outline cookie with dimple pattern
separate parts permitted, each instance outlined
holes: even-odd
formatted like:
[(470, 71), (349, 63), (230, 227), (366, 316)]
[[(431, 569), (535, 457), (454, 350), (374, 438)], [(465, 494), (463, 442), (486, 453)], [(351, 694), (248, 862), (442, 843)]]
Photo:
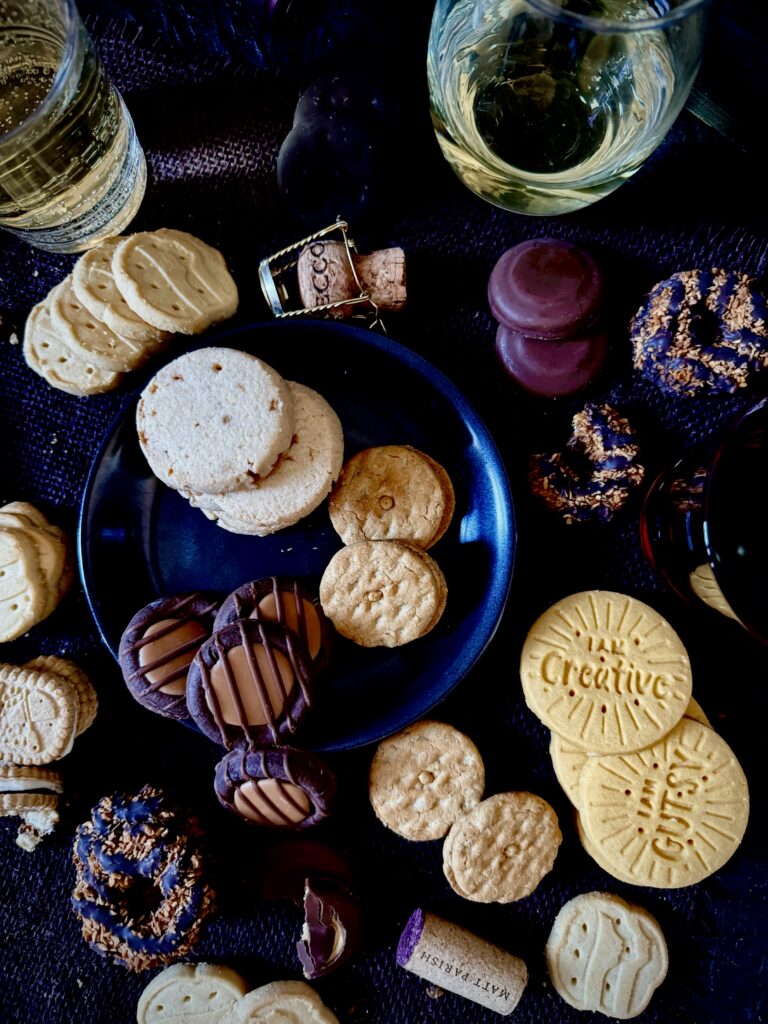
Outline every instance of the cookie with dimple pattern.
[(485, 777), (483, 761), (474, 743), (461, 732), (446, 723), (422, 721), (383, 741), (378, 747), (370, 768), (369, 781), (369, 797), (375, 813), (384, 825), (408, 840), (433, 840), (445, 836), (452, 824), (474, 807), (482, 799)]
[(163, 367), (146, 386), (137, 407), (137, 427), (140, 445), (154, 473), (168, 486), (199, 493), (220, 493), (250, 486), (270, 472), (280, 456), (290, 446), (294, 432), (293, 398), (286, 382), (269, 366), (250, 354), (229, 348), (211, 347), (188, 352)]
[(229, 1024), (339, 1024), (338, 1019), (322, 1001), (319, 995), (306, 983), (298, 981), (276, 981), (263, 986), (247, 994), (233, 1009)]
[(161, 330), (186, 334), (196, 334), (234, 314), (238, 305), (238, 292), (221, 253), (194, 236), (182, 231), (164, 228), (153, 232), (143, 232), (126, 237), (119, 242), (112, 257), (112, 272), (118, 288), (132, 310), (146, 322)]
[(33, 308), (26, 321), (23, 344), (23, 353), (27, 365), (53, 387), (73, 395), (80, 396), (103, 393), (114, 388), (120, 383), (121, 373), (98, 366), (82, 352), (75, 352), (64, 340), (61, 334), (51, 322), (50, 296)]
[(344, 547), (333, 556), (323, 575), (320, 585), (320, 599), (323, 610), (338, 632), (362, 646), (399, 646), (423, 636), (437, 624), (443, 612), (447, 597), (447, 589), (442, 572), (430, 555), (406, 541), (365, 541)]
[(654, 992), (667, 975), (668, 955), (665, 939), (656, 920), (644, 909), (607, 893), (591, 892), (577, 896), (562, 907), (555, 920), (546, 947), (547, 967), (554, 987), (563, 999), (578, 1010), (599, 1012), (613, 1019), (623, 1020), (636, 1017), (647, 1007)]
[(555, 813), (547, 802), (530, 792), (500, 793), (481, 802), (453, 826), (444, 845), (443, 860), (447, 879), (457, 893), (473, 901), (509, 903), (530, 895), (553, 866), (562, 837)]
[(151, 981), (142, 993), (137, 1008), (137, 1024), (219, 1024), (224, 1021), (237, 1002), (246, 994), (248, 987), (243, 978), (230, 968), (220, 965), (200, 963), (196, 964), (175, 964), (165, 969)]
[(634, 367), (665, 392), (682, 395), (732, 393), (751, 384), (755, 376), (768, 367), (768, 332), (766, 300), (753, 279), (739, 271), (715, 269), (682, 271), (657, 284), (630, 323)]

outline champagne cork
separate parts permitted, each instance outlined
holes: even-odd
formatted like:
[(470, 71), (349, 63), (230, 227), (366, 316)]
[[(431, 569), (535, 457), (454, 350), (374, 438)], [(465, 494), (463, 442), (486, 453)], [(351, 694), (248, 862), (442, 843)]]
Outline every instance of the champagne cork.
[[(297, 275), (302, 305), (309, 309), (322, 305), (357, 297), (360, 293), (343, 242), (336, 241), (316, 240), (302, 250), (298, 260)], [(360, 283), (381, 312), (401, 310), (406, 304), (405, 255), (401, 248), (391, 248), (364, 255), (353, 254), (354, 264)], [(361, 311), (362, 306), (350, 305), (331, 311), (332, 316), (345, 317)]]
[(423, 979), (505, 1016), (514, 1011), (526, 986), (528, 977), (526, 965), (523, 961), (467, 931), (439, 917), (418, 909), (410, 917), (401, 936), (397, 951), (397, 963)]

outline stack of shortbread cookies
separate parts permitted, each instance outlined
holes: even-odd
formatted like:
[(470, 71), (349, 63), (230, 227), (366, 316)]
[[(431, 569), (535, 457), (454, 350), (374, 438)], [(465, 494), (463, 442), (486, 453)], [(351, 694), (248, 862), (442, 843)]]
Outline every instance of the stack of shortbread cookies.
[(0, 643), (12, 641), (51, 614), (72, 583), (73, 567), (71, 548), (63, 530), (51, 524), (37, 508), (27, 502), (12, 502), (0, 507)]
[(327, 495), (340, 472), (343, 460), (343, 432), (338, 417), (322, 396), (302, 384), (284, 380), (275, 370), (251, 354), (224, 347), (212, 347), (186, 353), (160, 370), (144, 390), (137, 408), (137, 427), (140, 445), (156, 477), (179, 492), (220, 526), (233, 533), (266, 536), (295, 523), (313, 511)]
[(188, 233), (169, 229), (107, 239), (81, 257), (70, 274), (31, 311), (25, 328), (24, 355), (28, 366), (54, 387), (79, 396), (101, 393), (116, 387), (123, 373), (137, 368), (167, 343), (173, 333), (196, 334), (234, 314), (238, 304), (238, 291), (220, 252)]

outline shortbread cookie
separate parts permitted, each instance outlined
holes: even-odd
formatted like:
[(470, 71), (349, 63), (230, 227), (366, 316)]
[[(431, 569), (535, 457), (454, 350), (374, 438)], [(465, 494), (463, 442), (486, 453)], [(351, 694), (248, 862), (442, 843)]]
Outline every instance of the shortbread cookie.
[(578, 1010), (599, 1012), (613, 1019), (625, 1020), (636, 1017), (647, 1007), (654, 992), (666, 976), (668, 967), (667, 946), (659, 925), (648, 912), (613, 895), (599, 892), (591, 892), (577, 896), (562, 907), (556, 918), (546, 946), (547, 965), (552, 984), (563, 999)]
[(675, 888), (695, 884), (719, 869), (733, 855), (743, 836), (749, 816), (749, 797), (746, 778), (733, 752), (711, 728), (685, 718), (668, 736), (654, 746), (630, 755), (589, 758), (582, 771), (579, 800), (582, 823), (587, 837), (606, 862), (638, 884), (661, 888)]
[(380, 743), (372, 762), (369, 777), (369, 795), (374, 812), (382, 823), (404, 838), (417, 841), (438, 839), (446, 835), (451, 826), (479, 802), (484, 790), (484, 765), (478, 750), (468, 737), (447, 724), (431, 721), (421, 721)]
[(345, 464), (329, 501), (329, 514), (334, 528), (346, 545), (365, 540), (406, 540), (425, 550), (431, 547), (445, 532), (450, 522), (455, 506), (453, 487), (445, 470), (430, 457), (410, 446), (392, 445), (367, 449), (357, 454)]
[(320, 585), (320, 599), (323, 610), (339, 633), (364, 647), (386, 646), (391, 647), (400, 646), (424, 635), (436, 625), (445, 607), (447, 589), (442, 572), (430, 556), (416, 546), (400, 541), (364, 541), (343, 548), (334, 555), (324, 573)]
[(48, 595), (41, 572), (37, 550), (33, 541), (22, 530), (0, 529), (0, 642), (8, 642), (20, 636), (45, 617)]
[(48, 531), (28, 523), (24, 525), (24, 517), (18, 516), (0, 511), (0, 529), (21, 530), (25, 536), (31, 540), (36, 548), (39, 571), (47, 595), (41, 618), (45, 618), (52, 613), (62, 595), (60, 588), (68, 556), (68, 549), (61, 540)]
[(692, 678), (687, 651), (669, 624), (651, 607), (627, 595), (605, 591), (591, 591), (568, 596), (549, 608), (533, 625), (523, 647), (520, 672), (527, 705), (548, 727), (574, 746), (599, 753), (617, 753), (639, 750), (656, 742), (670, 731), (683, 716), (691, 698)]
[(585, 832), (580, 814), (576, 811), (574, 818), (578, 839), (583, 849), (601, 869), (614, 878), (627, 884), (637, 885), (636, 879), (618, 869), (614, 864), (610, 864), (602, 854), (599, 847), (595, 846)]
[(62, 777), (58, 772), (45, 768), (30, 766), (19, 766), (3, 763), (0, 767), (0, 793), (31, 793), (41, 791), (47, 791), (59, 794), (63, 791)]
[(713, 570), (708, 563), (704, 563), (692, 571), (689, 575), (689, 580), (692, 591), (699, 599), (714, 610), (738, 622), (738, 617), (726, 599), (715, 577)]
[(231, 317), (237, 311), (238, 297), (237, 289), (220, 252), (188, 233), (171, 229), (161, 229), (154, 232), (142, 232), (122, 239), (115, 250), (112, 261), (112, 271), (118, 288), (132, 310), (148, 323), (162, 330), (187, 334), (200, 333), (213, 324)]
[(49, 302), (50, 297), (36, 305), (28, 316), (24, 332), (23, 353), (27, 365), (53, 387), (73, 395), (80, 396), (102, 393), (113, 389), (120, 383), (121, 375), (117, 372), (99, 367), (89, 358), (85, 358), (70, 347), (52, 324)]
[(339, 1024), (337, 1017), (325, 1005), (318, 994), (306, 983), (298, 981), (277, 981), (263, 986), (249, 993), (233, 1008), (228, 1024)]
[(143, 392), (137, 408), (137, 426), (141, 447), (154, 473), (169, 486), (202, 494), (223, 492), (250, 486), (270, 472), (280, 456), (290, 446), (294, 432), (293, 400), (287, 383), (270, 367), (252, 355), (229, 348), (215, 347), (188, 352), (167, 365), (156, 374)]
[(36, 765), (47, 764), (66, 755), (71, 749), (77, 731), (78, 700), (70, 684), (62, 678), (46, 672), (4, 665), (0, 669), (0, 760), (23, 765)]
[(66, 344), (80, 359), (104, 370), (116, 372), (130, 371), (142, 364), (149, 355), (149, 346), (118, 334), (91, 315), (77, 298), (72, 287), (71, 275), (53, 289), (48, 298), (52, 326)]
[[(41, 530), (52, 537), (63, 551), (65, 563), (59, 572), (59, 558), (54, 557), (53, 563), (48, 566), (49, 573), (48, 588), (55, 593), (57, 604), (72, 584), (74, 576), (74, 556), (68, 536), (61, 528), (50, 523), (42, 513), (28, 502), (10, 502), (0, 508), (0, 521), (11, 522), (4, 517), (13, 516), (14, 527), (31, 533), (35, 540), (35, 530)], [(47, 568), (41, 564), (41, 574)], [(40, 558), (39, 543), (38, 546), (38, 557)]]
[(123, 239), (116, 237), (107, 239), (81, 256), (72, 270), (72, 286), (78, 300), (90, 314), (121, 336), (132, 339), (145, 345), (158, 346), (171, 335), (148, 323), (132, 310), (117, 286), (112, 271), (112, 259), (117, 246)]
[(248, 987), (243, 978), (232, 969), (221, 965), (199, 963), (195, 964), (175, 964), (165, 969), (151, 981), (141, 994), (136, 1015), (138, 1024), (180, 1024), (198, 1022), (206, 1024), (221, 1024), (238, 1001), (246, 994)]
[(556, 816), (549, 804), (536, 795), (524, 792), (500, 793), (483, 801), (452, 827), (444, 848), (444, 869), (449, 883), (460, 896), (479, 902), (512, 902), (530, 895), (553, 866), (562, 837)]
[(341, 424), (335, 412), (320, 394), (296, 382), (288, 382), (293, 404), (294, 420), (293, 442), (268, 475), (256, 481), (248, 488), (217, 495), (188, 496), (192, 505), (200, 505), (215, 513), (220, 525), (231, 532), (265, 536), (292, 525), (315, 510), (328, 494), (342, 467), (344, 439)]
[(63, 678), (70, 683), (76, 694), (78, 701), (78, 719), (77, 736), (81, 735), (94, 723), (98, 709), (98, 696), (88, 677), (82, 669), (72, 661), (53, 655), (38, 657), (26, 663), (24, 667), (48, 672)]

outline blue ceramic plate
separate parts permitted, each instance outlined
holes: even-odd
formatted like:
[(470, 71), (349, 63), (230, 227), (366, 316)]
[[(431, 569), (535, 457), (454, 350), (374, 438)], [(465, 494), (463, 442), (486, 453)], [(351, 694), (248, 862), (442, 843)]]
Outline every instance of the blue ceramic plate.
[[(448, 587), (447, 608), (438, 626), (425, 638), (396, 649), (363, 649), (338, 637), (331, 668), (321, 682), (316, 711), (301, 741), (318, 750), (342, 750), (377, 741), (429, 712), (464, 677), (488, 644), (501, 618), (510, 584), (515, 546), (514, 514), (505, 470), (494, 442), (473, 408), (447, 378), (414, 352), (374, 332), (330, 323), (306, 321), (258, 324), (211, 336), (195, 346), (226, 345), (255, 353), (284, 375), (318, 390), (337, 411), (344, 429), (347, 457), (371, 445), (406, 443), (426, 451), (445, 466), (456, 489), (456, 513), (447, 534), (430, 552), (444, 571)], [(307, 576), (315, 589), (328, 562), (341, 543), (330, 523), (325, 504), (297, 525), (266, 538), (241, 537), (222, 530), (153, 477), (138, 445), (134, 424), (138, 391), (126, 404), (94, 460), (83, 498), (79, 528), (79, 559), (85, 591), (102, 638), (115, 657), (123, 629), (138, 609), (159, 595), (205, 588), (226, 593), (248, 580), (274, 574)]]

